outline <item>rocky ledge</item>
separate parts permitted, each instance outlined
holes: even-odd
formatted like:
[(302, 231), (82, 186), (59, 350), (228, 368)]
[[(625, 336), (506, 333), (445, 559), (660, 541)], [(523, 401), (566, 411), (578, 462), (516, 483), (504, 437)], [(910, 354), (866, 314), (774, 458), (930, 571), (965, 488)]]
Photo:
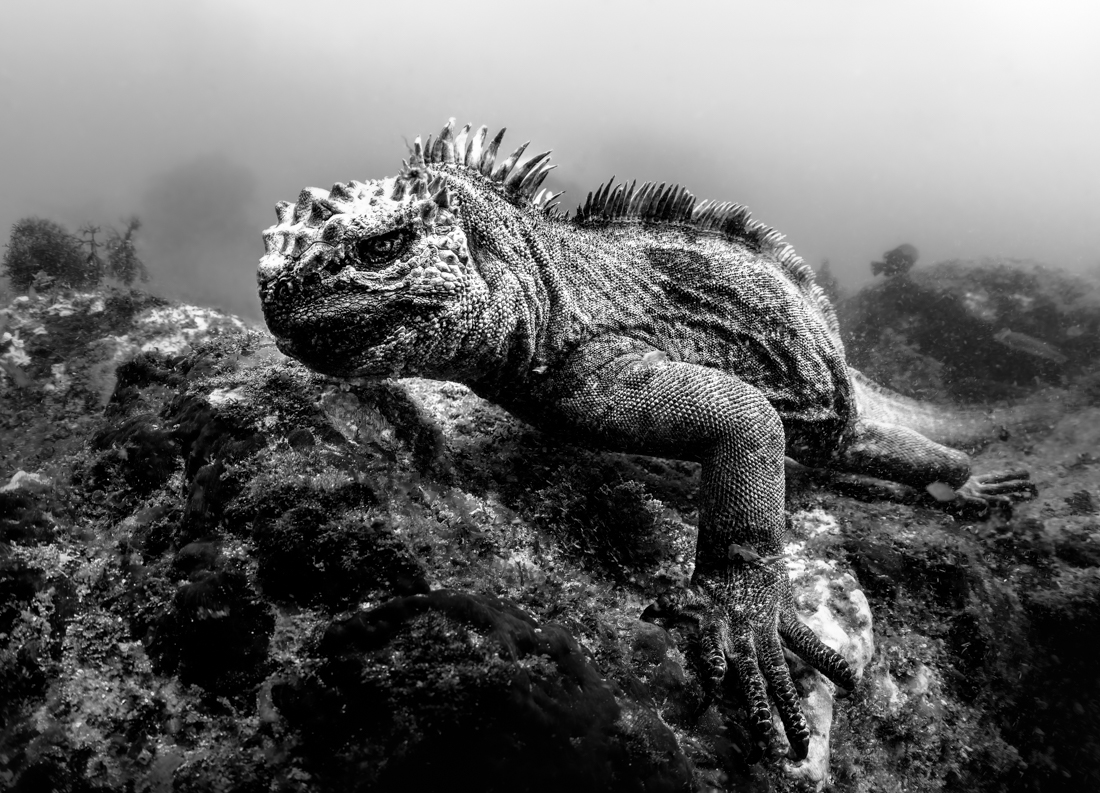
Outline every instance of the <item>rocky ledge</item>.
[[(1024, 463), (1040, 488), (1037, 500), (979, 523), (954, 518), (920, 500), (860, 500), (825, 487), (813, 476), (791, 476), (789, 562), (804, 619), (862, 669), (861, 685), (837, 702), (830, 684), (792, 659), (814, 731), (810, 760), (794, 766), (778, 742), (761, 760), (739, 726), (742, 706), (734, 693), (707, 708), (695, 678), (695, 626), (641, 621), (647, 606), (690, 576), (698, 470), (685, 463), (572, 449), (534, 431), (456, 385), (410, 380), (350, 388), (327, 382), (280, 355), (263, 333), (230, 318), (141, 296), (30, 297), (3, 311), (0, 387), (5, 470), (0, 495), (0, 785), (21, 791), (291, 791), (437, 789), (522, 790), (1094, 790), (1100, 782), (1099, 698), (1090, 639), (1100, 628), (1100, 409), (1088, 390), (1039, 432), (1010, 434), (978, 453), (979, 471)], [(147, 324), (158, 312), (176, 312), (171, 322)]]

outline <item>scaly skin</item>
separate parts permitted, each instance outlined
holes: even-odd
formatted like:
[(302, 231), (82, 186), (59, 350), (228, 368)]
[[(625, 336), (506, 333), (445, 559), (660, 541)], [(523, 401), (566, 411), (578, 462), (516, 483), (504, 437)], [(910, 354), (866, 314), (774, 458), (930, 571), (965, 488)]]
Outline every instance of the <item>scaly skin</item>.
[(970, 480), (968, 458), (901, 425), (888, 395), (847, 368), (832, 308), (804, 264), (774, 231), (753, 220), (738, 204), (697, 203), (679, 186), (601, 187), (570, 220), (544, 194), (532, 195), (550, 168), (541, 154), (516, 167), (524, 146), (493, 171), (499, 136), (486, 146), (485, 128), (454, 134), (450, 123), (435, 142), (415, 143), (412, 160), (396, 178), (304, 190), (297, 204), (279, 204), (279, 224), (267, 230), (258, 279), (265, 318), (282, 351), (321, 373), (342, 378), (416, 375), (461, 382), (529, 423), (577, 444), (702, 463), (701, 506), (693, 585), (678, 604), (701, 619), (707, 680), (716, 692), (731, 665), (750, 704), (750, 728), (763, 741), (770, 729), (769, 689), (797, 758), (806, 756), (809, 734), (782, 650), (784, 644), (844, 689), (856, 684), (850, 666), (799, 621), (782, 559), (784, 454), (808, 465), (884, 478), (919, 487), (942, 481), (976, 503), (1028, 496), (1026, 473)]

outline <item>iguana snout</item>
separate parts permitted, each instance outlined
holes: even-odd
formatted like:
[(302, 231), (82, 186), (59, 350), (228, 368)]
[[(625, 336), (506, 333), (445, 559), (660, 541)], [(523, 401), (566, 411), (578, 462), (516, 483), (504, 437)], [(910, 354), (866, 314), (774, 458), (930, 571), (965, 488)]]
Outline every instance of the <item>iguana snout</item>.
[(440, 327), (457, 325), (469, 314), (470, 295), (482, 285), (471, 260), (469, 246), (444, 183), (410, 191), (405, 180), (337, 183), (329, 191), (307, 187), (294, 205), (284, 201), (277, 205), (278, 223), (264, 232), (266, 251), (259, 268), (259, 292), (266, 322), (285, 353), (326, 374), (344, 376), (413, 374), (428, 371), (440, 362), (431, 342), (441, 337)]

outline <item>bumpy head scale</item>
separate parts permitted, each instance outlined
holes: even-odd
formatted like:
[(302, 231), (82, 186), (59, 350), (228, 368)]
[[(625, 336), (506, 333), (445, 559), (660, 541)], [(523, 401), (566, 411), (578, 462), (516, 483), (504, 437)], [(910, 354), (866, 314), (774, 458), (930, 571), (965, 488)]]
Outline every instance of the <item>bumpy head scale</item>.
[(488, 127), (482, 126), (471, 134), (471, 124), (466, 124), (456, 136), (452, 117), (434, 140), (430, 134), (424, 143), (419, 136), (414, 140), (408, 160), (402, 162), (402, 169), (397, 177), (369, 184), (357, 181), (335, 184), (328, 190), (313, 187), (304, 189), (296, 202), (280, 201), (276, 206), (278, 224), (264, 231), (266, 253), (297, 259), (313, 244), (325, 242), (323, 230), (331, 235), (337, 230), (325, 224), (335, 214), (353, 215), (386, 198), (396, 202), (432, 200), (440, 207), (447, 208), (450, 199), (447, 190), (447, 170), (463, 169), (483, 176), (513, 202), (525, 204), (552, 215), (560, 215), (557, 202), (563, 192), (552, 193), (539, 187), (556, 165), (549, 163), (550, 150), (537, 155), (516, 166), (529, 143), (523, 143), (497, 167), (496, 160), (499, 147), (505, 132), (504, 128), (486, 145)]
[[(450, 202), (448, 183), (452, 178), (476, 181), (517, 205), (539, 210), (554, 219), (571, 220), (557, 207), (561, 193), (551, 193), (540, 186), (555, 166), (549, 163), (549, 150), (519, 162), (528, 145), (524, 143), (497, 165), (497, 156), (505, 129), (489, 139), (486, 125), (472, 132), (469, 123), (456, 133), (451, 118), (436, 138), (416, 138), (398, 176), (367, 184), (356, 181), (334, 184), (329, 191), (313, 187), (302, 191), (296, 203), (281, 202), (277, 205), (278, 223), (263, 234), (270, 265), (261, 264), (260, 283), (283, 267), (280, 258), (300, 262), (313, 245), (333, 244), (342, 234), (343, 226), (420, 205), (447, 208)], [(690, 226), (698, 231), (725, 236), (773, 257), (794, 281), (815, 294), (831, 315), (831, 307), (814, 282), (812, 272), (777, 231), (752, 218), (746, 206), (730, 202), (696, 201), (694, 195), (681, 185), (649, 182), (614, 185), (613, 177), (590, 194), (571, 219), (578, 227), (611, 223), (666, 223)]]

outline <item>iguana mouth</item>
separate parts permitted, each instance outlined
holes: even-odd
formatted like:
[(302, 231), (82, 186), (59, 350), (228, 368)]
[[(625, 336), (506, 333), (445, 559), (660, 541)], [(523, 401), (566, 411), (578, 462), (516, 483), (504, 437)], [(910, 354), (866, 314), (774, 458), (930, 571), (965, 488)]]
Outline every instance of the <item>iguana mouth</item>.
[(385, 360), (385, 355), (370, 356), (371, 351), (380, 352), (393, 344), (382, 343), (365, 348), (349, 344), (342, 348), (318, 345), (309, 339), (276, 336), (276, 343), (279, 350), (285, 354), (299, 361), (311, 369), (327, 376), (340, 378), (374, 376), (390, 376), (397, 367), (389, 364), (376, 370), (363, 358)]
[(361, 376), (369, 374), (387, 374), (395, 367), (387, 365), (384, 372), (363, 371), (373, 361), (387, 360), (386, 348), (406, 346), (410, 335), (415, 335), (418, 317), (407, 305), (380, 305), (371, 310), (356, 310), (350, 307), (342, 311), (332, 311), (322, 298), (297, 307), (293, 312), (265, 316), (266, 320), (280, 350), (318, 372), (335, 377)]

